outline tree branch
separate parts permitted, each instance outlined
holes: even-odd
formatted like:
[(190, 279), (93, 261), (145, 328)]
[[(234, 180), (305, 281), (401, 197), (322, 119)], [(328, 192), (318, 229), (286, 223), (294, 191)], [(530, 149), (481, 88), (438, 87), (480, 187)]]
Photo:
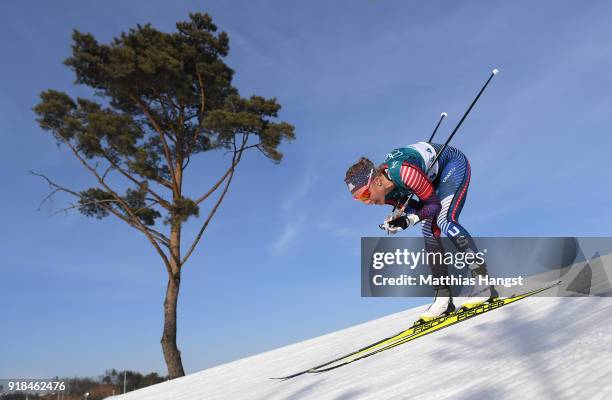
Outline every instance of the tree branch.
[[(134, 228), (144, 233), (144, 230), (148, 231), (165, 246), (169, 248), (169, 241), (167, 237), (160, 232), (145, 226), (143, 230), (140, 226), (138, 226), (128, 217), (118, 212), (107, 204), (108, 203), (116, 202), (116, 200), (108, 200), (104, 201), (96, 201), (100, 206), (110, 213), (116, 216)], [(80, 199), (84, 198), (78, 192), (68, 189), (54, 182), (49, 178), (43, 174), (32, 171), (29, 172), (33, 175), (38, 176), (46, 180), (49, 186), (54, 189), (51, 193), (44, 198), (39, 207), (39, 210), (46, 201), (51, 201), (52, 196), (58, 192), (63, 191)], [(59, 211), (67, 211), (72, 208), (79, 208), (78, 204)], [(57, 212), (51, 215), (59, 213)]]
[(129, 206), (114, 190), (112, 190), (100, 176), (95, 169), (92, 168), (81, 156), (75, 148), (69, 141), (65, 141), (66, 145), (71, 149), (73, 153), (77, 158), (96, 178), (99, 182), (122, 206), (130, 216), (132, 221), (142, 229), (140, 229), (149, 240), (156, 250), (164, 262), (169, 273), (171, 270), (169, 261), (167, 257), (147, 228), (142, 223)]
[[(205, 230), (209, 224), (212, 218), (216, 213), (228, 190), (231, 182), (233, 178), (235, 170), (235, 166), (239, 163), (245, 147), (249, 135), (243, 135), (243, 139), (242, 144), (239, 150), (235, 150), (234, 155), (232, 161), (232, 165), (234, 165), (231, 170), (224, 188), (216, 203), (210, 212), (208, 216), (204, 222), (198, 234), (193, 242), (190, 247), (187, 253), (181, 261), (181, 266), (184, 265), (189, 258), (192, 254), (202, 237)], [(235, 140), (234, 142), (234, 148), (235, 146)]]
[(174, 169), (174, 162), (171, 154), (170, 149), (165, 138), (166, 134), (161, 128), (151, 113), (148, 107), (144, 104), (138, 99), (132, 96), (132, 99), (140, 108), (147, 117), (158, 134), (161, 140), (168, 167), (171, 173), (173, 185), (173, 190), (178, 192), (178, 185), (177, 180), (176, 173)]
[[(102, 148), (102, 153), (112, 166), (123, 175), (128, 179), (139, 186), (142, 184), (139, 181), (126, 171), (118, 164), (114, 161), (110, 155)], [(166, 201), (158, 194), (147, 186), (147, 192), (151, 194), (159, 203), (163, 207), (168, 210), (171, 208), (171, 205)], [(109, 144), (113, 149), (115, 148)], [(163, 181), (159, 183), (164, 184)]]
[(187, 156), (189, 156), (193, 150), (197, 141), (198, 136), (201, 132), (203, 122), (205, 107), (205, 95), (204, 84), (202, 76), (198, 72), (197, 76), (200, 89), (200, 108), (199, 112), (200, 118), (198, 118), (198, 126), (194, 130), (194, 132), (190, 142), (189, 143), (187, 152)]
[(220, 179), (214, 184), (210, 190), (195, 200), (196, 204), (200, 204), (201, 203), (205, 200), (223, 183), (230, 173), (232, 173), (235, 168), (237, 164), (236, 162), (235, 164), (235, 156), (232, 161), (232, 163), (228, 169)]

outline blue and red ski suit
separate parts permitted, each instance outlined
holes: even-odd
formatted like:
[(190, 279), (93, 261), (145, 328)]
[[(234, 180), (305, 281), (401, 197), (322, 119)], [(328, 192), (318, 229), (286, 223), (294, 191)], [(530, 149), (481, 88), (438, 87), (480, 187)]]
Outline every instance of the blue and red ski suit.
[[(385, 173), (395, 184), (394, 190), (386, 196), (385, 203), (400, 207), (411, 193), (418, 197), (418, 201), (411, 201), (406, 212), (417, 214), (423, 222), (422, 228), (427, 252), (441, 251), (439, 238), (442, 233), (449, 238), (459, 251), (477, 253), (477, 247), (468, 231), (459, 223), (458, 219), (465, 202), (470, 181), (470, 165), (465, 155), (456, 148), (447, 145), (435, 165), (430, 166), (443, 145), (434, 143), (420, 142), (406, 147), (395, 149), (386, 156), (384, 163)], [(444, 276), (448, 274), (447, 267), (442, 265), (431, 265), (434, 277)]]

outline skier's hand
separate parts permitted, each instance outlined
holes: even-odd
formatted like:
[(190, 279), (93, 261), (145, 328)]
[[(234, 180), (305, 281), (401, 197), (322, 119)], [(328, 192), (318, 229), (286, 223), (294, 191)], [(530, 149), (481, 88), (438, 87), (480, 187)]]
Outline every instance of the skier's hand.
[(383, 223), (379, 224), (379, 228), (386, 231), (388, 235), (389, 234), (394, 234), (398, 232), (400, 230), (396, 230), (389, 225), (389, 222), (398, 218), (402, 217), (403, 213), (401, 209), (397, 208), (398, 209), (394, 208), (394, 210), (384, 219)]
[(392, 212), (385, 220), (381, 227), (386, 230), (388, 234), (395, 234), (403, 230), (415, 225), (420, 221), (419, 217), (415, 214), (402, 215), (398, 216), (393, 213)]

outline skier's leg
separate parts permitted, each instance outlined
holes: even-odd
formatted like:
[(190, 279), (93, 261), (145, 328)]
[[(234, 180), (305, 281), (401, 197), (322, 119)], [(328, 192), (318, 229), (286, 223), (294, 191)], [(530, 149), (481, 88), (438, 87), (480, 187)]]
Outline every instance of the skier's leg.
[(437, 219), (437, 222), (443, 234), (447, 236), (459, 251), (464, 252), (478, 252), (475, 242), (468, 231), (458, 222), (459, 216), (464, 206), (470, 181), (471, 173), (469, 163), (465, 157), (461, 153), (447, 163), (440, 174), (441, 180), (437, 190), (437, 194), (441, 200), (442, 207)]
[[(454, 311), (455, 307), (453, 303), (451, 291), (449, 285), (438, 285), (434, 286), (435, 292), (435, 297), (433, 302), (425, 312), (419, 316), (421, 321), (428, 321), (450, 313)], [(430, 218), (423, 221), (422, 230), (425, 242), (425, 249), (428, 254), (433, 253), (443, 253), (443, 248), (440, 239), (440, 231), (435, 219)], [(433, 278), (440, 278), (448, 275), (448, 267), (443, 263), (438, 263), (437, 257), (434, 257), (434, 261), (430, 265)]]
[[(422, 232), (425, 243), (425, 249), (427, 253), (442, 253), (443, 249), (440, 237), (440, 229), (437, 225), (436, 220), (432, 218), (424, 219), (422, 226)], [(439, 263), (434, 261), (430, 266), (433, 278), (438, 278), (448, 276), (448, 266), (443, 263)]]
[[(464, 206), (470, 181), (471, 172), (469, 163), (463, 154), (457, 153), (444, 167), (440, 175), (441, 179), (438, 189), (438, 195), (441, 199), (442, 207), (437, 220), (442, 231), (451, 241), (459, 251), (466, 253), (477, 253), (478, 249), (470, 233), (458, 222), (459, 216)], [(477, 284), (473, 289), (468, 299), (463, 305), (469, 307), (483, 303), (496, 295), (495, 289), (487, 285), (481, 285)], [(488, 275), (485, 263), (479, 264), (475, 263), (469, 267), (472, 277), (476, 279), (480, 276)]]

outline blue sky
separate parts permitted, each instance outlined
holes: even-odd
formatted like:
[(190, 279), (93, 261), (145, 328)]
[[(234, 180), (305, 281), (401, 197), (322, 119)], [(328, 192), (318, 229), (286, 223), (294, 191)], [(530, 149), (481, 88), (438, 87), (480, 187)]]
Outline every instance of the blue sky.
[[(342, 181), (346, 167), (363, 154), (381, 162), (388, 150), (427, 138), (441, 111), (450, 113), (440, 135), (448, 134), (494, 66), (501, 70), (453, 142), (469, 156), (474, 174), (461, 221), (473, 235), (486, 236), (603, 236), (612, 233), (611, 192), (607, 160), (612, 143), (610, 125), (612, 71), (611, 2), (602, 1), (425, 2), (361, 1), (246, 1), (138, 2), (1, 2), (0, 44), (2, 51), (0, 94), (0, 177), (4, 185), (0, 208), (5, 228), (0, 233), (3, 253), (0, 296), (4, 310), (0, 341), (0, 377), (39, 377), (59, 375), (96, 375), (111, 367), (166, 373), (160, 347), (165, 269), (142, 235), (111, 219), (97, 221), (72, 213), (50, 216), (48, 208), (37, 209), (49, 189), (27, 171), (40, 171), (77, 190), (89, 187), (93, 182), (72, 157), (36, 125), (32, 109), (41, 91), (52, 88), (86, 96), (88, 90), (73, 86), (73, 74), (61, 63), (69, 54), (71, 29), (91, 32), (103, 43), (138, 23), (148, 23), (169, 32), (192, 11), (210, 12), (216, 24), (230, 35), (231, 52), (226, 62), (236, 71), (235, 84), (243, 95), (275, 96), (282, 105), (281, 118), (295, 125), (297, 141), (282, 147), (286, 159), (278, 166), (256, 153), (247, 155), (225, 202), (184, 271), (179, 313), (179, 344), (188, 373), (294, 342), (424, 303), (427, 299), (362, 299), (359, 290), (359, 237), (380, 235), (377, 225), (388, 211), (382, 208), (363, 206), (351, 200)], [(219, 153), (194, 160), (187, 175), (187, 191), (200, 194), (226, 167), (228, 160)], [(188, 225), (185, 234), (194, 234), (197, 225)], [(66, 205), (58, 197), (54, 209)]]

